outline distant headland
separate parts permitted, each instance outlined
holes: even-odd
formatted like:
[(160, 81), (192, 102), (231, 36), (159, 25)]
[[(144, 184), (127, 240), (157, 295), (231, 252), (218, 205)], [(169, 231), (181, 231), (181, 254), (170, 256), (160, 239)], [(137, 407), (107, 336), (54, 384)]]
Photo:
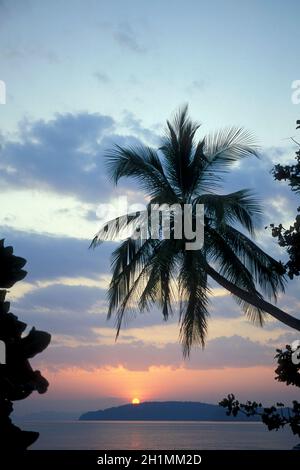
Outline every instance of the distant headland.
[[(143, 402), (139, 404), (127, 404), (102, 410), (92, 411), (88, 411), (80, 416), (78, 420), (123, 420), (134, 421), (138, 420), (145, 421), (237, 421), (231, 416), (227, 416), (224, 409), (217, 405), (198, 402), (180, 401), (167, 401), (163, 402)], [(238, 421), (248, 421), (249, 423), (250, 418), (240, 416)], [(259, 421), (254, 416), (250, 421)]]

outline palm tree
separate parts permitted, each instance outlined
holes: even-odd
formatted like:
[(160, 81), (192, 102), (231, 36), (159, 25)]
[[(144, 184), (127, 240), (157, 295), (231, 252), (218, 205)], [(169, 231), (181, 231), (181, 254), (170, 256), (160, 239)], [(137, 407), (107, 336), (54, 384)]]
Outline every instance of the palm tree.
[[(108, 292), (109, 304), (108, 318), (115, 313), (118, 335), (126, 314), (151, 308), (155, 303), (160, 305), (165, 321), (172, 314), (175, 306), (179, 307), (180, 336), (184, 355), (188, 355), (193, 344), (200, 344), (204, 347), (207, 329), (209, 294), (209, 277), (229, 291), (241, 306), (250, 319), (262, 326), (267, 312), (284, 323), (300, 331), (300, 321), (281, 310), (264, 299), (263, 294), (275, 301), (277, 293), (284, 290), (284, 270), (281, 264), (263, 251), (252, 241), (261, 211), (259, 203), (247, 188), (228, 194), (215, 194), (222, 181), (222, 177), (234, 163), (247, 156), (257, 156), (257, 148), (251, 135), (242, 128), (232, 128), (220, 131), (197, 142), (194, 137), (199, 126), (189, 118), (187, 105), (177, 113), (172, 123), (167, 121), (166, 133), (161, 146), (157, 151), (149, 147), (125, 148), (117, 146), (107, 155), (108, 172), (116, 185), (122, 177), (135, 178), (148, 197), (149, 204), (144, 214), (149, 218), (151, 204), (192, 204), (193, 209), (198, 204), (204, 204), (204, 243), (201, 249), (194, 251), (186, 250), (184, 238), (178, 240), (174, 235), (174, 224), (171, 223), (171, 235), (168, 240), (161, 236), (157, 239), (129, 237), (122, 241), (112, 255), (112, 278)], [(91, 246), (95, 247), (103, 241), (118, 236), (125, 226), (135, 230), (135, 223), (140, 213), (125, 215), (104, 226), (93, 239)]]

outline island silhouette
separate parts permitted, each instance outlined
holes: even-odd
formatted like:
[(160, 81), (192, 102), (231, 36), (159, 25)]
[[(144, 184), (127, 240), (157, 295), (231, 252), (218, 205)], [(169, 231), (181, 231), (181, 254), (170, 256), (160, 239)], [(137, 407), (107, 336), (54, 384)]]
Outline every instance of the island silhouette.
[[(217, 405), (199, 402), (183, 401), (166, 401), (162, 402), (156, 401), (150, 402), (143, 402), (139, 404), (129, 404), (108, 408), (103, 410), (91, 411), (82, 414), (78, 419), (82, 421), (99, 420), (122, 420), (163, 421), (236, 421), (236, 418), (227, 415), (225, 410)], [(256, 417), (247, 418), (241, 415), (238, 420), (243, 421), (257, 421), (260, 420)]]

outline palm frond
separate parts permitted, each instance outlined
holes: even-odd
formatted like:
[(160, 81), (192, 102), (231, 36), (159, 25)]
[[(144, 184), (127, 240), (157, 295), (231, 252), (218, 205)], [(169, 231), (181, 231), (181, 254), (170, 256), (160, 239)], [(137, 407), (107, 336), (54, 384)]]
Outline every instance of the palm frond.
[[(235, 255), (236, 254), (227, 247), (225, 251), (222, 247), (223, 242), (219, 240), (219, 242), (214, 244), (214, 255), (211, 259), (211, 261), (215, 260), (219, 268), (218, 271), (223, 277), (235, 285), (249, 292), (258, 298), (261, 298), (261, 294), (257, 291), (250, 272), (246, 268)], [(229, 291), (231, 296), (243, 311), (244, 313), (252, 323), (262, 326), (265, 321), (266, 313), (260, 309), (240, 298)], [(205, 266), (207, 263), (206, 258), (202, 265)], [(210, 250), (206, 248), (206, 254), (209, 254)], [(215, 248), (219, 245), (219, 250)], [(201, 255), (201, 256), (203, 260), (203, 255)]]
[(172, 304), (175, 300), (175, 297), (172, 286), (172, 282), (175, 282), (174, 273), (176, 262), (177, 249), (176, 246), (176, 241), (172, 240), (163, 240), (160, 244), (160, 248), (156, 253), (152, 260), (151, 272), (142, 294), (140, 298), (139, 305), (140, 310), (149, 309), (155, 302), (159, 302), (165, 321), (173, 313)]
[(258, 152), (259, 148), (252, 134), (240, 127), (233, 127), (220, 130), (205, 137), (204, 153), (206, 158), (206, 164), (199, 176), (197, 184), (198, 188), (209, 192), (219, 186), (222, 180), (222, 175), (227, 172), (228, 172), (233, 163), (237, 162), (244, 158), (253, 156), (258, 157)]
[(108, 152), (106, 161), (109, 174), (114, 183), (117, 184), (122, 177), (131, 177), (136, 180), (146, 192), (148, 194), (152, 196), (157, 196), (161, 191), (168, 192), (170, 200), (176, 198), (172, 188), (169, 183), (164, 172), (163, 167), (157, 154), (154, 150), (149, 147), (144, 146), (140, 146), (136, 148), (123, 148), (117, 145), (109, 154)]
[(173, 122), (167, 121), (167, 128), (166, 135), (160, 148), (163, 155), (166, 169), (166, 174), (176, 192), (182, 196), (190, 190), (191, 180), (194, 174), (190, 172), (190, 168), (192, 160), (192, 156), (194, 151), (194, 140), (195, 134), (199, 126), (197, 123), (192, 122), (188, 115), (188, 107), (184, 106), (175, 116)]
[(90, 248), (95, 248), (99, 245), (105, 241), (111, 241), (121, 236), (125, 229), (131, 232), (141, 223), (143, 219), (148, 218), (147, 210), (134, 213), (127, 214), (118, 217), (107, 222), (102, 226), (94, 237), (90, 245)]
[(207, 275), (200, 263), (197, 254), (188, 251), (183, 254), (182, 266), (179, 275), (179, 286), (181, 302), (180, 303), (180, 340), (182, 344), (184, 357), (189, 356), (192, 345), (199, 344), (204, 348), (207, 331), (207, 321), (209, 314), (207, 309), (208, 305), (208, 298), (209, 288), (207, 284)]
[(213, 194), (204, 194), (194, 199), (193, 204), (204, 204), (205, 213), (207, 217), (212, 219), (214, 225), (219, 226), (236, 222), (238, 222), (252, 235), (254, 235), (256, 225), (259, 222), (262, 211), (259, 200), (253, 195), (253, 192), (247, 189), (243, 189), (235, 192), (223, 195)]
[(248, 267), (255, 281), (269, 298), (276, 300), (278, 291), (284, 293), (286, 280), (283, 274), (282, 264), (266, 253), (245, 235), (230, 225), (226, 225), (223, 229), (222, 235), (228, 244), (241, 260), (244, 265)]
[(267, 313), (260, 309), (250, 304), (237, 296), (231, 294), (231, 295), (235, 301), (243, 311), (246, 316), (252, 323), (262, 327), (263, 326), (264, 326), (267, 315)]
[(251, 272), (247, 268), (241, 261), (237, 255), (227, 243), (226, 241), (218, 231), (208, 225), (205, 229), (205, 248), (206, 256), (213, 262), (217, 263), (219, 273), (231, 282), (248, 291), (257, 296), (261, 296), (260, 295), (255, 286)]
[[(258, 298), (262, 297), (256, 288), (252, 272), (243, 263), (238, 256), (238, 253), (232, 249), (223, 236), (211, 227), (206, 227), (206, 252), (212, 261), (216, 262), (219, 268), (219, 273), (229, 281), (239, 287), (253, 294)], [(264, 323), (266, 314), (260, 309), (250, 304), (236, 296), (231, 294), (233, 298), (238, 304), (249, 319), (253, 322), (262, 326)]]
[[(113, 273), (108, 292), (109, 305), (108, 314), (108, 318), (110, 318), (113, 312), (118, 309), (120, 305), (128, 295), (132, 286), (143, 270), (150, 262), (155, 252), (156, 246), (155, 240), (149, 239), (143, 241), (130, 238), (124, 240), (113, 253), (111, 264)], [(131, 300), (136, 302), (133, 296)], [(126, 302), (129, 303), (129, 297)]]
[(252, 134), (248, 131), (240, 127), (232, 127), (228, 128), (222, 129), (214, 133), (208, 135), (205, 139), (205, 153), (211, 169), (220, 171), (224, 171), (224, 167), (225, 167), (245, 157), (254, 156), (258, 157), (258, 147)]

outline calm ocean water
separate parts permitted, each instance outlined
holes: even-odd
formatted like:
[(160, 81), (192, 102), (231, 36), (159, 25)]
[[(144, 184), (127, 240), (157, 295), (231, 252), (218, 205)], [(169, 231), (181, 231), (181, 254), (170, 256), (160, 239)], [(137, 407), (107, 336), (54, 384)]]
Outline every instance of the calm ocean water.
[(237, 422), (233, 423), (215, 422), (170, 422), (164, 421), (158, 422), (128, 421), (92, 421), (88, 422), (76, 421), (66, 421), (64, 422), (21, 422), (22, 429), (40, 431), (40, 438), (30, 449), (71, 449), (98, 450), (127, 449), (131, 450), (146, 449), (167, 449), (171, 450), (188, 449), (206, 450), (213, 449), (290, 449), (300, 441), (287, 430), (268, 432), (262, 423), (245, 423)]

